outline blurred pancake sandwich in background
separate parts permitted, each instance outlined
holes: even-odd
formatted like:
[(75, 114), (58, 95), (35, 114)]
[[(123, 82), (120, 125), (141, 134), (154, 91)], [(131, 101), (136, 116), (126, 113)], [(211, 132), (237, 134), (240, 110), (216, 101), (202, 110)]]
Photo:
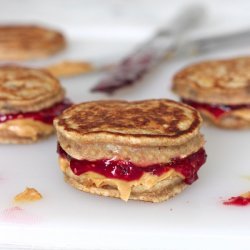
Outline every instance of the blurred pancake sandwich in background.
[(32, 25), (0, 25), (0, 60), (25, 60), (43, 58), (56, 53), (60, 51), (65, 48), (66, 44), (64, 36), (60, 32), (45, 27)]
[(53, 124), (53, 119), (63, 111), (63, 110), (71, 105), (69, 101), (65, 97), (65, 92), (58, 80), (46, 71), (21, 67), (8, 65), (0, 67), (0, 143), (28, 143), (33, 142), (40, 138), (50, 135), (54, 131)]
[(205, 119), (209, 122), (219, 127), (233, 129), (250, 128), (250, 57), (243, 57), (241, 58), (237, 58), (225, 60), (216, 60), (203, 62), (189, 66), (183, 69), (176, 74), (173, 80), (173, 91), (178, 94), (183, 102), (199, 110)]

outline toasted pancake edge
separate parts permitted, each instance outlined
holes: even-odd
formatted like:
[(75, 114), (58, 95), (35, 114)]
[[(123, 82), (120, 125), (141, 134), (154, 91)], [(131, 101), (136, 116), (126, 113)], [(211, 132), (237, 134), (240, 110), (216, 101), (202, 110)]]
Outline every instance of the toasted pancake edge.
[[(173, 103), (192, 111), (194, 115), (194, 120), (190, 129), (184, 133), (180, 135), (175, 135), (171, 136), (155, 134), (135, 134), (123, 133), (107, 131), (95, 131), (84, 133), (80, 133), (76, 131), (69, 131), (64, 128), (64, 126), (60, 125), (60, 120), (65, 114), (65, 112), (54, 120), (54, 125), (57, 131), (58, 137), (70, 138), (71, 140), (75, 140), (79, 143), (109, 143), (125, 145), (158, 146), (165, 146), (178, 145), (182, 144), (186, 142), (198, 134), (202, 121), (200, 114), (194, 109), (185, 104), (181, 104), (177, 102), (171, 100), (161, 99), (153, 99), (149, 100), (132, 102), (122, 101), (118, 101), (124, 103), (140, 103), (154, 101), (166, 101), (170, 103)], [(89, 103), (102, 103), (102, 101), (95, 101), (93, 102), (86, 102)], [(72, 106), (71, 108), (67, 109), (66, 112), (70, 109), (72, 110)], [(111, 103), (115, 103), (116, 101), (111, 101)]]

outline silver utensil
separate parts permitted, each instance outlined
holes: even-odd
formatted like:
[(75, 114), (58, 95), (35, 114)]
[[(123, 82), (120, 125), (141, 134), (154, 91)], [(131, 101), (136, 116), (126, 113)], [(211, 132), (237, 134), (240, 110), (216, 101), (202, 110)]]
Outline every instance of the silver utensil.
[(182, 55), (180, 56), (187, 55), (192, 55), (203, 54), (222, 49), (227, 49), (227, 48), (244, 46), (249, 45), (250, 48), (250, 30), (241, 30), (243, 31), (232, 32), (234, 33), (229, 33), (221, 35), (207, 37), (199, 38), (194, 40), (186, 41), (178, 48), (176, 46), (176, 50), (177, 54)]

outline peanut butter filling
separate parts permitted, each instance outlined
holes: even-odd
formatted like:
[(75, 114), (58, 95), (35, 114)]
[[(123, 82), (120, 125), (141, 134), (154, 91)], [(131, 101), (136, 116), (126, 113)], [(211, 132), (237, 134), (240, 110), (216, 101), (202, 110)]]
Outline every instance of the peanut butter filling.
[(125, 181), (117, 179), (111, 179), (97, 173), (93, 172), (87, 172), (77, 177), (72, 171), (67, 160), (59, 156), (59, 162), (61, 170), (68, 176), (75, 179), (80, 182), (91, 183), (97, 187), (110, 186), (115, 188), (119, 191), (121, 200), (128, 201), (133, 187), (143, 186), (143, 188), (149, 190), (158, 183), (166, 179), (171, 179), (175, 177), (179, 177), (183, 179), (185, 178), (179, 173), (172, 169), (168, 171), (160, 176), (155, 175), (148, 173), (144, 173), (140, 179), (132, 181)]
[(3, 123), (0, 123), (0, 134), (1, 132), (8, 133), (14, 135), (18, 137), (30, 138), (34, 140), (40, 135), (48, 135), (52, 133), (54, 129), (52, 125), (49, 125), (42, 122), (30, 119), (13, 119), (15, 120), (10, 120)]

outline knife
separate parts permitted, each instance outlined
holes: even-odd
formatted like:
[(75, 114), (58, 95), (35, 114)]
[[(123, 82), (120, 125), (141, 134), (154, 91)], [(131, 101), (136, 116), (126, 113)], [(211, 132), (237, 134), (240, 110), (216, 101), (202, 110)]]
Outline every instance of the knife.
[(187, 31), (197, 25), (203, 19), (205, 11), (203, 7), (199, 5), (193, 5), (186, 8), (182, 10), (172, 22), (166, 27), (159, 29), (154, 36), (144, 43), (133, 52), (116, 65), (111, 71), (108, 76), (99, 82), (91, 91), (94, 92), (104, 92), (110, 94), (116, 90), (128, 85), (131, 85), (142, 78), (143, 76), (166, 57), (166, 55), (171, 56), (181, 42), (182, 39)]

